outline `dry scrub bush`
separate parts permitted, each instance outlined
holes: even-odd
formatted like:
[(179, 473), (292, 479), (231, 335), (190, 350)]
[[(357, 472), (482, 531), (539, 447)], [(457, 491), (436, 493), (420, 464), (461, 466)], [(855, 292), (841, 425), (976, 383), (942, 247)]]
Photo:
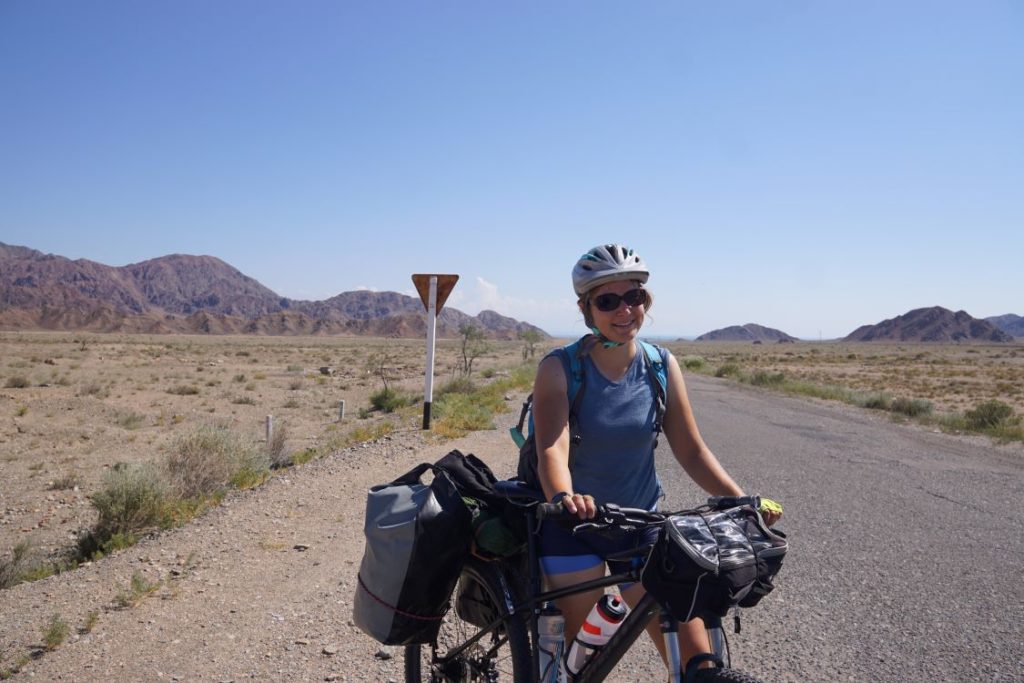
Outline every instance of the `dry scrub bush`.
[(70, 626), (63, 620), (59, 614), (55, 613), (47, 624), (42, 630), (42, 637), (45, 650), (50, 651), (56, 650), (66, 639), (70, 632)]
[(114, 536), (133, 536), (142, 531), (161, 525), (166, 516), (168, 492), (166, 484), (157, 468), (148, 463), (120, 463), (106, 475), (103, 489), (92, 496), (92, 503), (100, 515), (92, 534), (92, 539), (101, 547)]
[(165, 462), (165, 468), (171, 488), (182, 498), (191, 498), (209, 495), (225, 488), (235, 474), (245, 466), (250, 458), (244, 447), (235, 435), (226, 428), (208, 425), (202, 426), (183, 436), (175, 444)]
[(9, 588), (21, 582), (23, 575), (32, 568), (31, 551), (31, 546), (29, 542), (23, 541), (16, 544), (12, 550), (12, 557), (0, 561), (0, 589)]
[(965, 416), (970, 428), (980, 430), (995, 428), (999, 427), (1010, 420), (1013, 414), (1013, 407), (999, 400), (990, 400), (979, 404), (973, 409), (966, 412)]
[(287, 450), (287, 446), (288, 430), (286, 424), (280, 423), (275, 425), (269, 442), (267, 445), (267, 452), (269, 459), (269, 468), (274, 469), (291, 466), (293, 462), (290, 454)]

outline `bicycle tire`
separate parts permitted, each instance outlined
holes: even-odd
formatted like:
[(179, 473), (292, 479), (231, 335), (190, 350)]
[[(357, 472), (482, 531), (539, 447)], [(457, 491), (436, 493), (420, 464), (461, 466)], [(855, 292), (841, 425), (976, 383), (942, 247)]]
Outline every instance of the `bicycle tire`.
[[(526, 618), (520, 616), (507, 616), (494, 634), (487, 635), (468, 651), (454, 660), (441, 664), (447, 650), (465, 642), (480, 629), (463, 620), (453, 606), (445, 616), (435, 643), (428, 645), (410, 645), (405, 647), (405, 679), (407, 683), (469, 681), (528, 683), (533, 680), (532, 656)], [(465, 581), (476, 581), (497, 615), (506, 611), (505, 606), (508, 600), (518, 602), (523, 594), (515, 573), (503, 571), (498, 563), (485, 563), (471, 559), (464, 567), (452, 596), (457, 596)]]
[(728, 668), (717, 668), (715, 669), (702, 669), (698, 671), (695, 677), (695, 683), (761, 683), (760, 679), (755, 678), (751, 675), (739, 670)]

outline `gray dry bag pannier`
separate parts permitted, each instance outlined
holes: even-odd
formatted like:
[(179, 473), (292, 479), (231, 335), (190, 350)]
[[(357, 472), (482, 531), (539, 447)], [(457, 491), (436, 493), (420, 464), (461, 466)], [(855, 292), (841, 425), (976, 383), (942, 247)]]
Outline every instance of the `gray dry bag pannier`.
[[(470, 514), (458, 491), (446, 472), (426, 462), (391, 483), (373, 487), (368, 494), (364, 528), (366, 544), (358, 575), (353, 611), (354, 623), (367, 634), (386, 645), (401, 645), (432, 642), (436, 637), (442, 620), (449, 607), (449, 600), (469, 550), (470, 538)], [(430, 469), (433, 473), (432, 483), (424, 484), (420, 479)]]

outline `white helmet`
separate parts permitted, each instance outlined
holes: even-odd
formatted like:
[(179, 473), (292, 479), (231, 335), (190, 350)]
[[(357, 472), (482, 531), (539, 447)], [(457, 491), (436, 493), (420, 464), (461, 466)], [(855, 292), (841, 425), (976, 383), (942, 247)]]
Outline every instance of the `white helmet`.
[(643, 259), (630, 248), (617, 244), (596, 246), (579, 258), (572, 271), (573, 286), (577, 296), (581, 298), (589, 291), (605, 283), (622, 280), (635, 280), (646, 284), (650, 273)]

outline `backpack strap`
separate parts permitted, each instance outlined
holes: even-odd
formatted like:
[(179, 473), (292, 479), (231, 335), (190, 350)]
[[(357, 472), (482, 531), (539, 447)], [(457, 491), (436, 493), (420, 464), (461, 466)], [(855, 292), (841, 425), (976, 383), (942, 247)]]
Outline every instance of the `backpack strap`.
[(583, 366), (583, 359), (588, 347), (586, 340), (590, 335), (581, 338), (575, 342), (560, 349), (564, 366), (567, 362), (567, 394), (569, 406), (568, 421), (570, 440), (568, 464), (571, 470), (575, 456), (575, 451), (582, 438), (579, 429), (578, 413), (585, 385), (585, 376)]
[[(584, 384), (583, 358), (586, 350), (585, 341), (588, 335), (572, 343), (555, 349), (552, 353), (560, 359), (566, 377), (569, 408), (570, 442), (570, 464), (572, 461), (572, 446), (579, 443), (580, 437), (576, 418)], [(534, 430), (532, 409), (533, 397), (532, 392), (523, 403), (520, 416), (517, 425), (509, 429), (512, 438), (517, 447), (521, 449), (528, 438), (532, 438)]]
[(660, 347), (645, 341), (640, 340), (640, 344), (645, 354), (647, 373), (656, 394), (656, 410), (654, 426), (655, 433), (661, 433), (664, 419), (667, 408), (667, 371)]

